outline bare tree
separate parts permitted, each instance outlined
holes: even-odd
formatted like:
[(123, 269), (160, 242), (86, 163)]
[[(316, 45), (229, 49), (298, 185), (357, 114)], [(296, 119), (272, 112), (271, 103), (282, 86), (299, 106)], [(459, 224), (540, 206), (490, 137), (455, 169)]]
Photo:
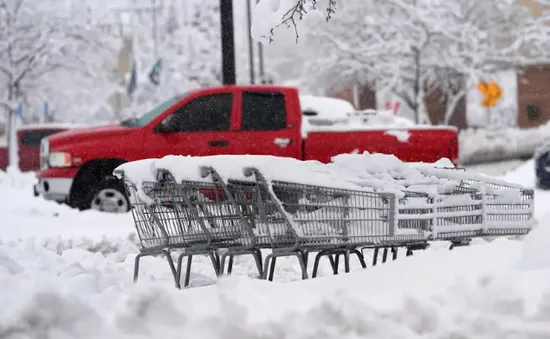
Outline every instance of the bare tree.
[[(76, 18), (64, 17), (57, 13), (61, 1), (51, 0), (0, 0), (0, 105), (8, 115), (10, 166), (14, 166), (18, 163), (17, 154), (17, 144), (15, 135), (15, 113), (17, 104), (33, 91), (45, 77), (59, 70), (70, 70), (74, 76), (81, 74), (92, 78), (96, 76), (102, 65), (98, 58), (89, 58), (90, 53), (101, 54), (101, 50), (105, 47), (102, 40), (103, 33)], [(49, 86), (56, 86), (55, 82)]]
[(150, 37), (151, 22), (144, 18), (136, 28), (137, 40), (139, 53), (136, 57), (141, 65), (139, 84), (133, 104), (136, 108), (134, 114), (139, 114), (160, 101), (164, 101), (168, 98), (192, 89), (217, 85), (221, 84), (221, 45), (219, 15), (219, 0), (204, 0), (199, 4), (189, 5), (190, 19), (188, 23), (178, 23), (169, 15), (158, 18), (160, 27), (159, 57), (162, 61), (162, 67), (159, 86), (153, 85), (146, 76), (156, 61)]
[(417, 122), (424, 122), (427, 118), (425, 111), (423, 98), (426, 90), (429, 86), (433, 77), (427, 64), (430, 53), (430, 46), (433, 33), (425, 23), (412, 16), (405, 5), (388, 0), (371, 0), (364, 2), (348, 2), (328, 24), (310, 30), (305, 43), (312, 46), (308, 49), (321, 56), (317, 60), (311, 55), (310, 62), (318, 71), (310, 75), (312, 82), (322, 83), (321, 78), (329, 82), (329, 87), (342, 87), (357, 84), (366, 84), (375, 89), (389, 89), (403, 99), (414, 112)]
[(460, 100), (466, 95), (467, 80), (471, 78), (482, 78), (497, 71), (520, 68), (526, 64), (549, 60), (548, 31), (550, 27), (543, 18), (534, 19), (514, 2), (495, 0), (480, 1), (470, 0), (448, 1), (412, 0), (350, 0), (329, 23), (309, 28), (305, 43), (314, 51), (310, 57), (306, 69), (315, 68), (317, 72), (309, 72), (310, 81), (318, 85), (323, 84), (327, 87), (367, 84), (376, 89), (389, 89), (403, 100), (415, 114), (417, 122), (429, 121), (424, 106), (424, 97), (435, 89), (442, 91), (446, 107), (443, 122), (448, 123), (452, 117)]

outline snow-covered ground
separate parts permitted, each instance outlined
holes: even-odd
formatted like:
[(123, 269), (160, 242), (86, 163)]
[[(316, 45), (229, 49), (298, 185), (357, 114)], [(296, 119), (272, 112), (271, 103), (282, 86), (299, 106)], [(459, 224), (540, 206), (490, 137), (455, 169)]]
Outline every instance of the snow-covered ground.
[[(140, 284), (134, 285), (131, 281), (134, 257), (137, 251), (131, 216), (72, 211), (65, 206), (32, 197), (32, 174), (0, 174), (0, 338), (119, 338), (178, 338), (188, 336), (202, 338), (493, 338), (550, 338), (550, 213), (550, 192), (536, 191), (536, 210), (539, 226), (522, 241), (501, 239), (488, 243), (478, 240), (472, 246), (448, 251), (446, 244), (438, 244), (413, 256), (360, 271), (356, 262), (352, 262), (352, 273), (332, 277), (327, 263), (321, 267), (321, 278), (300, 282), (298, 267), (292, 259), (280, 260), (274, 283), (256, 280), (253, 262), (247, 258), (237, 258), (233, 276), (217, 281), (206, 259), (196, 257), (191, 285), (198, 288), (175, 290), (166, 262), (160, 258), (146, 258), (142, 260)], [(529, 160), (503, 176), (507, 180), (533, 188), (533, 162)]]
[(483, 163), (467, 165), (461, 166), (470, 172), (477, 173), (481, 173), (496, 177), (501, 177), (508, 173), (513, 171), (526, 163), (524, 160), (513, 160), (509, 160), (494, 162)]

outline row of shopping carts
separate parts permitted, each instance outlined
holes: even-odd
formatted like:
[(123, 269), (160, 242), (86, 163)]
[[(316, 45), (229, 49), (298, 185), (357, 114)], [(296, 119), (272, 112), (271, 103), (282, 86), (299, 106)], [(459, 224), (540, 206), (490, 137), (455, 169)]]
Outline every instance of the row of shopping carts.
[[(317, 276), (320, 259), (327, 257), (336, 275), (341, 257), (348, 273), (351, 256), (356, 256), (363, 268), (367, 267), (362, 249), (373, 248), (377, 254), (380, 249), (384, 250), (384, 261), (389, 248), (395, 256), (398, 248), (405, 248), (408, 256), (415, 249), (425, 248), (431, 240), (445, 240), (458, 243), (477, 237), (511, 236), (527, 234), (533, 226), (534, 194), (533, 190), (463, 179), (452, 189), (445, 193), (431, 194), (406, 190), (400, 194), (374, 191), (370, 189), (337, 189), (332, 185), (323, 186), (304, 184), (298, 180), (288, 181), (268, 180), (258, 168), (242, 168), (243, 175), (236, 179), (222, 177), (214, 167), (200, 167), (201, 179), (177, 181), (169, 170), (158, 168), (155, 180), (137, 182), (129, 179), (120, 168), (115, 174), (123, 178), (132, 207), (132, 213), (142, 249), (135, 259), (134, 282), (138, 277), (140, 257), (164, 254), (169, 264), (177, 287), (180, 287), (183, 259), (188, 257), (183, 286), (189, 285), (193, 255), (208, 255), (216, 275), (231, 273), (234, 256), (249, 255), (254, 259), (260, 278), (272, 280), (278, 257), (295, 257), (299, 263), (303, 280), (308, 278), (308, 258), (311, 253), (316, 253), (311, 276)], [(175, 252), (179, 253), (175, 264), (171, 255)], [(262, 250), (269, 250), (267, 256), (262, 258)]]

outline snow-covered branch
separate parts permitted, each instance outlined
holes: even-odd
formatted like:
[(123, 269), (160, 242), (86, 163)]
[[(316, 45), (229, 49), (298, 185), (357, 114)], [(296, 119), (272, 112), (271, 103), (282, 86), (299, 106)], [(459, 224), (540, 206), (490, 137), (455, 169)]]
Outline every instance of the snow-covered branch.
[[(275, 29), (281, 26), (293, 29), (297, 43), (299, 35), (297, 22), (303, 19), (305, 15), (311, 12), (316, 12), (324, 9), (326, 21), (330, 20), (336, 11), (337, 0), (262, 0), (256, 5), (253, 15), (253, 20), (251, 30), (252, 36), (257, 40), (263, 42), (272, 42), (275, 34)], [(320, 6), (320, 2), (324, 2), (324, 4)]]

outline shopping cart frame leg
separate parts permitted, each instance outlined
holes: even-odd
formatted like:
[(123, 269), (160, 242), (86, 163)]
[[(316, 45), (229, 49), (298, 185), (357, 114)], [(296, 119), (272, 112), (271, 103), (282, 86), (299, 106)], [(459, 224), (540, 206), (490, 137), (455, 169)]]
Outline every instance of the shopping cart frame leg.
[(363, 254), (359, 250), (355, 249), (343, 248), (339, 248), (335, 249), (328, 249), (320, 251), (316, 256), (313, 267), (312, 278), (317, 277), (318, 272), (318, 268), (320, 261), (320, 257), (327, 256), (331, 264), (333, 271), (334, 276), (339, 273), (339, 268), (340, 256), (343, 255), (344, 257), (344, 264), (346, 273), (349, 273), (350, 269), (350, 258), (351, 254), (355, 254), (357, 256), (360, 263), (363, 269), (367, 268), (366, 262), (365, 262)]
[(153, 251), (141, 252), (137, 254), (134, 261), (134, 265), (133, 282), (137, 283), (139, 275), (140, 259), (147, 256), (154, 256), (159, 254), (163, 254), (167, 260), (175, 283), (176, 288), (180, 288), (177, 270), (176, 270), (170, 251), (165, 249), (161, 250), (157, 250)]
[(229, 251), (224, 253), (220, 256), (219, 263), (220, 261), (218, 275), (220, 276), (224, 274), (226, 265), (226, 260), (229, 259), (227, 267), (227, 274), (231, 275), (234, 259), (234, 257), (240, 255), (250, 255), (254, 258), (256, 266), (258, 271), (259, 277), (261, 277), (263, 273), (262, 261), (261, 252), (259, 249), (247, 249), (249, 250), (233, 251)]
[(266, 280), (273, 281), (275, 268), (276, 264), (276, 259), (280, 257), (296, 257), (299, 263), (301, 270), (302, 279), (304, 280), (308, 279), (307, 268), (305, 261), (304, 255), (303, 251), (297, 251), (287, 252), (283, 252), (277, 253), (279, 252), (269, 253), (264, 260), (264, 267), (263, 272), (262, 279)]

